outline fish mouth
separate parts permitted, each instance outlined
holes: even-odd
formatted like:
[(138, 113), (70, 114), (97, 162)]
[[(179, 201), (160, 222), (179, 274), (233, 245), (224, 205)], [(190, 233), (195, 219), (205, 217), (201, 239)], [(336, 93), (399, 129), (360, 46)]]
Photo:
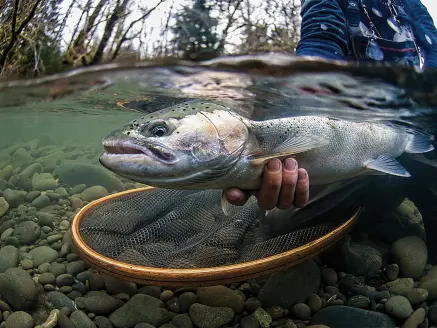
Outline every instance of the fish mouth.
[(108, 140), (103, 142), (104, 151), (101, 157), (104, 158), (111, 158), (123, 160), (136, 159), (146, 158), (146, 157), (155, 159), (165, 164), (171, 164), (176, 163), (178, 159), (175, 153), (171, 150), (161, 145), (152, 143), (148, 143), (144, 145), (140, 145), (129, 141), (121, 141)]

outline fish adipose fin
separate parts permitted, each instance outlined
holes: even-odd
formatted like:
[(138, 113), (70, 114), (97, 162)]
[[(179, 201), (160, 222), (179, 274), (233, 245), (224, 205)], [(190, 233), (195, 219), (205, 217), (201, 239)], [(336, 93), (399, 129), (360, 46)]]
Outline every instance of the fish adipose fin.
[(371, 169), (388, 174), (393, 175), (404, 177), (410, 177), (411, 175), (397, 160), (391, 157), (380, 155), (374, 160), (367, 161), (365, 164), (365, 168)]
[(254, 164), (261, 164), (269, 159), (274, 158), (285, 156), (289, 156), (295, 154), (304, 152), (320, 147), (327, 145), (329, 142), (327, 139), (319, 136), (311, 135), (298, 135), (286, 139), (278, 145), (275, 146), (271, 149), (264, 149), (265, 154), (261, 155), (254, 155), (248, 156), (249, 161), (250, 161)]
[(409, 136), (409, 141), (406, 146), (405, 151), (407, 153), (423, 153), (428, 152), (434, 150), (434, 145), (433, 147), (432, 142), (435, 138), (431, 135), (419, 132), (409, 131), (408, 130)]

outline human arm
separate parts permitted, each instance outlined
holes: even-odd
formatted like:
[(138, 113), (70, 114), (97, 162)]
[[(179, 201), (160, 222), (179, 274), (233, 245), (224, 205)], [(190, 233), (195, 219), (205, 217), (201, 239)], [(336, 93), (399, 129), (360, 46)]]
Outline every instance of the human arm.
[(348, 31), (347, 24), (342, 5), (345, 3), (341, 0), (301, 0), (301, 15), (302, 19), (301, 28), (301, 36), (296, 51), (296, 56), (317, 56), (328, 59), (339, 60), (344, 60), (348, 52)]
[(403, 2), (406, 12), (411, 18), (411, 24), (413, 27), (416, 41), (421, 48), (425, 50), (425, 59), (424, 68), (437, 68), (437, 30), (434, 24), (433, 20), (425, 6), (421, 2), (420, 0), (410, 0)]

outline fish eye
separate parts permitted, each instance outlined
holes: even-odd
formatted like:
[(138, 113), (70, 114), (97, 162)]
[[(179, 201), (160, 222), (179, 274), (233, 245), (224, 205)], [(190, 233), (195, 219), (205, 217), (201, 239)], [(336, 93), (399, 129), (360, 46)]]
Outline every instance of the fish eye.
[(165, 135), (166, 135), (167, 131), (167, 127), (162, 125), (158, 125), (158, 126), (153, 127), (151, 131), (152, 135), (156, 137), (161, 137)]

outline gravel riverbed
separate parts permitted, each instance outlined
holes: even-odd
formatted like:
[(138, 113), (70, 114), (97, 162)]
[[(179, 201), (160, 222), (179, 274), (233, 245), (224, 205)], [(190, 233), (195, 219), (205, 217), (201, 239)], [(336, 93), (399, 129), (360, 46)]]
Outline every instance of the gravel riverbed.
[(263, 327), (362, 328), (419, 328), (437, 327), (437, 266), (428, 259), (420, 213), (414, 205), (407, 199), (374, 230), (384, 234), (383, 243), (371, 233), (363, 232), (348, 236), (330, 250), (297, 266), (262, 278), (224, 286), (170, 289), (154, 286), (145, 286), (117, 279), (95, 271), (79, 258), (72, 243), (70, 225), (77, 211), (89, 202), (111, 193), (138, 187), (134, 184), (115, 176), (100, 166), (97, 160), (99, 151), (86, 146), (58, 146), (44, 144), (43, 140), (33, 140), (0, 150), (0, 328), (96, 328), (124, 327), (147, 328), (157, 327), (168, 328), (207, 328), (230, 327), (253, 328)]

